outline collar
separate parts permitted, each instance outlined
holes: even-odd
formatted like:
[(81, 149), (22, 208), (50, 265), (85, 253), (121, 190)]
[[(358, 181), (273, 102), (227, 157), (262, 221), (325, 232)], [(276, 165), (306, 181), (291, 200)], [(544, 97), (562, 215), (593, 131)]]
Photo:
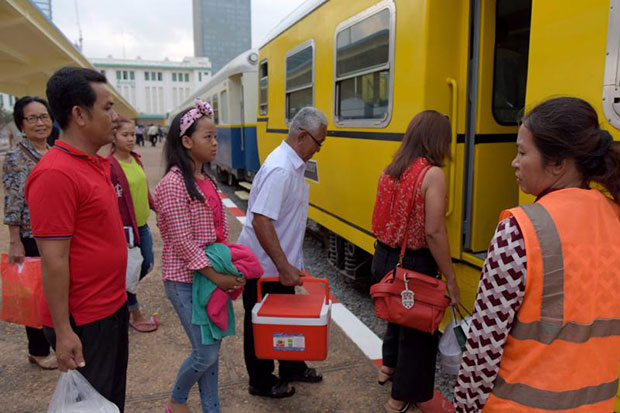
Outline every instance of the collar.
[(284, 140), (283, 140), (280, 146), (282, 147), (286, 154), (288, 159), (292, 162), (294, 168), (297, 170), (305, 166), (305, 162), (302, 159), (292, 147)]
[(56, 140), (54, 147), (70, 155), (81, 158), (85, 158), (87, 160), (97, 163), (104, 161), (108, 161), (106, 159), (96, 154), (92, 155), (86, 153), (72, 146), (66, 142), (59, 139), (60, 140)]

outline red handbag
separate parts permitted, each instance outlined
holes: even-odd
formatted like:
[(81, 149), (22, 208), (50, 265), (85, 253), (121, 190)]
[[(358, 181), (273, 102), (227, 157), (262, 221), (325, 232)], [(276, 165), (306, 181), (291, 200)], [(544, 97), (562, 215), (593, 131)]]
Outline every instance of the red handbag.
[[(446, 284), (443, 280), (411, 270), (404, 269), (402, 265), (408, 238), (408, 228), (405, 229), (405, 236), (401, 247), (399, 262), (394, 270), (389, 271), (380, 282), (371, 286), (370, 291), (377, 316), (383, 320), (429, 333), (434, 333), (438, 328), (446, 309), (450, 303), (450, 299), (446, 297)], [(413, 204), (417, 193), (413, 194), (412, 202)], [(420, 188), (417, 182), (416, 189)], [(420, 177), (424, 176), (421, 172)]]

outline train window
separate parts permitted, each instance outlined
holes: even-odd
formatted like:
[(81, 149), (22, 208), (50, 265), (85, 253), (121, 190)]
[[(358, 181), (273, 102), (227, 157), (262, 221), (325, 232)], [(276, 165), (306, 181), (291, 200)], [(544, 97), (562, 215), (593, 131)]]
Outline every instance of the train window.
[(220, 119), (223, 124), (227, 124), (228, 122), (228, 107), (227, 96), (227, 92), (228, 91), (224, 90), (220, 93)]
[(213, 120), (216, 125), (219, 124), (219, 114), (218, 95), (216, 94), (212, 96), (212, 102), (213, 116)]
[(390, 108), (391, 76), (390, 66), (393, 41), (391, 37), (392, 15), (390, 8), (385, 8), (372, 14), (365, 12), (342, 24), (336, 34), (335, 47), (335, 116), (337, 124), (373, 126), (383, 126), (388, 120)]
[(493, 97), (492, 111), (495, 119), (499, 124), (505, 125), (516, 124), (519, 116), (525, 104), (525, 98), (529, 49), (531, 18), (532, 0), (498, 0), (496, 6), (495, 51), (494, 64)]
[(308, 45), (307, 43), (298, 47), (289, 53), (286, 58), (286, 93), (285, 91), (286, 99), (285, 116), (287, 120), (292, 119), (298, 111), (304, 107), (313, 105), (313, 83), (314, 79), (313, 70), (313, 62), (314, 46), (312, 42)]
[(260, 115), (266, 115), (268, 110), (268, 102), (267, 98), (268, 84), (268, 64), (266, 60), (264, 60), (260, 63), (259, 70), (259, 111)]

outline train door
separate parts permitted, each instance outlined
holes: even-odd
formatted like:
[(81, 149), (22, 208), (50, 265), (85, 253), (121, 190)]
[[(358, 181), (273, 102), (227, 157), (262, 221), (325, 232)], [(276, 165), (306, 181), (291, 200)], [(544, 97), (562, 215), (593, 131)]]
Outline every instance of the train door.
[(470, 31), (465, 135), (461, 138), (465, 145), (465, 163), (463, 209), (463, 241), (464, 259), (480, 264), (496, 226), (499, 214), (504, 209), (518, 204), (518, 187), (510, 164), (516, 153), (517, 120), (525, 104), (531, 12), (532, 0), (470, 0)]

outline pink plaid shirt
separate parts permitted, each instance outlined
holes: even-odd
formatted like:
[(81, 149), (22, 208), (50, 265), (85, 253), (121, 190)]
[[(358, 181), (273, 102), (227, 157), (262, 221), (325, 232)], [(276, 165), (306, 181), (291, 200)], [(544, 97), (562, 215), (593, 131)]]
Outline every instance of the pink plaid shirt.
[[(215, 242), (217, 237), (213, 216), (213, 212), (206, 201), (192, 200), (187, 192), (181, 172), (174, 166), (162, 179), (155, 188), (156, 199), (155, 203), (158, 216), (158, 226), (163, 240), (162, 267), (162, 280), (169, 281), (192, 283), (194, 272), (211, 265), (203, 250), (206, 246)], [(224, 238), (228, 239), (229, 229), (225, 208), (222, 207)]]

